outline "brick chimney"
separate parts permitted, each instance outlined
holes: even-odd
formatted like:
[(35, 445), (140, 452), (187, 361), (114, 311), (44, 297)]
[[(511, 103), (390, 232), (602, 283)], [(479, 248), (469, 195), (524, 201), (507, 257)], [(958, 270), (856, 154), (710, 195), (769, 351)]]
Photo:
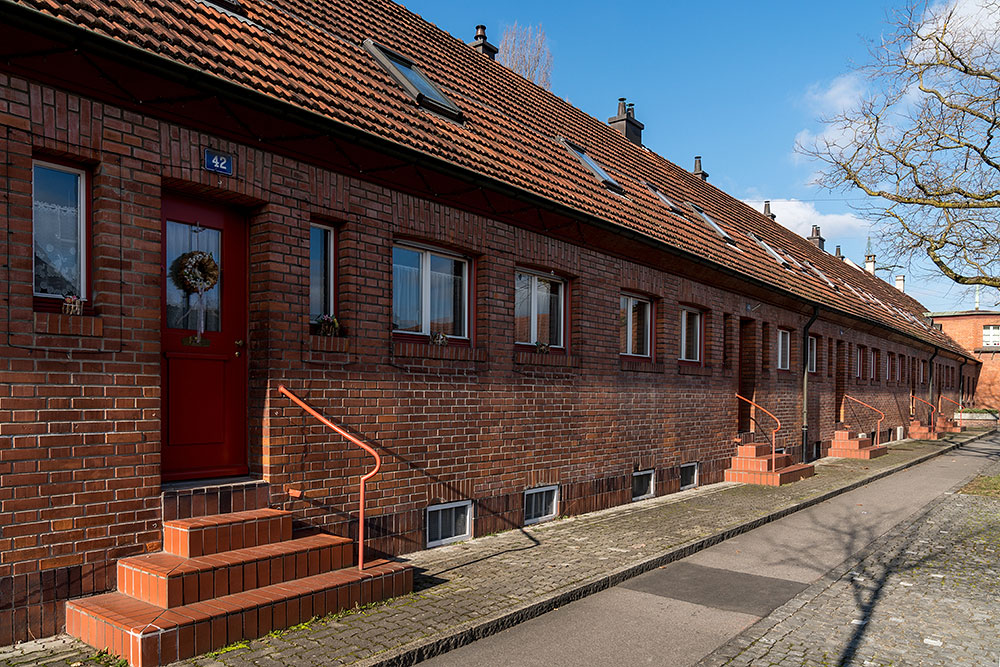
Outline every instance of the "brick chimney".
[(876, 266), (876, 254), (866, 254), (865, 259), (865, 271), (875, 276)]
[(498, 48), (491, 44), (487, 41), (485, 25), (477, 25), (475, 40), (468, 45), (475, 50), (494, 60), (498, 52)]
[(707, 181), (710, 175), (702, 169), (702, 160), (701, 156), (695, 156), (694, 168), (692, 173), (703, 181)]
[(642, 145), (641, 135), (645, 125), (638, 121), (634, 117), (634, 104), (630, 103), (626, 104), (626, 98), (623, 97), (618, 99), (618, 111), (617, 115), (608, 119), (608, 124), (613, 128), (622, 134), (631, 142), (640, 146)]
[(895, 278), (895, 287), (901, 292), (905, 292), (905, 275), (897, 275)]
[(764, 200), (763, 214), (768, 217), (772, 220), (776, 220), (776, 215), (771, 212), (770, 201), (768, 200)]
[(811, 235), (806, 238), (821, 250), (824, 250), (825, 240), (820, 234), (820, 225), (813, 225)]

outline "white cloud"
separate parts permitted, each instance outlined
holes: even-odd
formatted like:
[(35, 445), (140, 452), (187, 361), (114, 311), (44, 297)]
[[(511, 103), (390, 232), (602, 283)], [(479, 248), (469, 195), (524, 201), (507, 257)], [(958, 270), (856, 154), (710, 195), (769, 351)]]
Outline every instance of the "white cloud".
[[(851, 213), (821, 213), (813, 203), (794, 199), (787, 200), (770, 200), (771, 212), (776, 215), (776, 222), (804, 237), (810, 236), (812, 225), (819, 225), (823, 236), (828, 239), (865, 238), (868, 232), (869, 222)], [(757, 210), (763, 210), (763, 202), (758, 199), (744, 202)]]

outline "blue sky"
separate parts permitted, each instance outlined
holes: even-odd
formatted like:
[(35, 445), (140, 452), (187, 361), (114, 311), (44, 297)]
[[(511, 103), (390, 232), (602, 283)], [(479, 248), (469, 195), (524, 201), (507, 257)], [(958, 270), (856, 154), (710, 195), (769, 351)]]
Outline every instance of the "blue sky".
[[(778, 221), (800, 232), (820, 223), (830, 252), (838, 244), (851, 259), (863, 264), (868, 225), (852, 215), (850, 195), (826, 192), (808, 184), (817, 166), (794, 154), (795, 137), (823, 131), (816, 119), (856, 96), (860, 81), (849, 75), (853, 64), (867, 59), (867, 40), (877, 39), (885, 29), (886, 14), (902, 4), (883, 0), (841, 0), (837, 2), (668, 2), (628, 3), (545, 1), (407, 0), (406, 7), (464, 41), (472, 41), (477, 23), (485, 23), (490, 40), (498, 45), (503, 26), (517, 23), (543, 26), (553, 55), (552, 91), (601, 121), (615, 114), (618, 96), (635, 103), (636, 117), (645, 124), (643, 140), (648, 147), (689, 170), (695, 155), (701, 155), (712, 184), (760, 209), (762, 199), (771, 199)], [(932, 311), (972, 308), (972, 293), (944, 279), (927, 279), (926, 270), (896, 270), (878, 273), (891, 281), (895, 273), (907, 274), (907, 290)]]

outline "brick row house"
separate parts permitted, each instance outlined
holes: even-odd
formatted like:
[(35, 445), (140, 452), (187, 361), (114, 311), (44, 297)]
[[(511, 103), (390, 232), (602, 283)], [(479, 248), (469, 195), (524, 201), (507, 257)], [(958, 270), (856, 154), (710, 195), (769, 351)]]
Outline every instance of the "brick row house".
[[(275, 510), (300, 533), (358, 537), (358, 477), (371, 469), (371, 456), (323, 426), (277, 390), (281, 384), (377, 450), (383, 468), (367, 485), (366, 539), (370, 555), (394, 555), (723, 480), (740, 442), (768, 442), (777, 416), (785, 464), (805, 463), (823, 454), (836, 429), (874, 432), (875, 413), (847, 396), (884, 411), (882, 441), (906, 435), (914, 395), (933, 404), (973, 394), (980, 363), (923, 317), (923, 306), (894, 287), (840, 260), (714, 187), (699, 163), (690, 173), (641, 146), (641, 125), (624, 99), (608, 123), (596, 120), (496, 63), (484, 30), (467, 45), (390, 1), (214, 0), (0, 0), (0, 182), (5, 282), (0, 362), (0, 644), (60, 632), (68, 599), (125, 587), (120, 559), (203, 548), (163, 537), (193, 518)], [(161, 637), (159, 661), (187, 653), (183, 634)], [(75, 635), (112, 642), (70, 622)]]

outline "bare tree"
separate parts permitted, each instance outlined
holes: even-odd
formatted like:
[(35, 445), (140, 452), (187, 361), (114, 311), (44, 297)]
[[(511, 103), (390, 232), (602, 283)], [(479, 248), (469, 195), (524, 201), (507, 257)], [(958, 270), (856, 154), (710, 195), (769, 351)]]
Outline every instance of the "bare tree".
[(892, 17), (892, 33), (871, 48), (872, 62), (857, 71), (865, 75), (867, 91), (855, 106), (825, 121), (826, 130), (799, 151), (825, 162), (819, 182), (832, 190), (861, 191), (870, 197), (861, 208), (876, 224), (883, 250), (898, 261), (926, 255), (943, 274), (958, 284), (1000, 287), (1000, 152), (995, 144), (1000, 125), (1000, 0), (951, 0), (945, 3), (915, 5)]
[(502, 64), (547, 90), (551, 90), (552, 56), (546, 42), (546, 35), (541, 26), (521, 26), (516, 22), (511, 26), (505, 27), (500, 41), (498, 59)]

